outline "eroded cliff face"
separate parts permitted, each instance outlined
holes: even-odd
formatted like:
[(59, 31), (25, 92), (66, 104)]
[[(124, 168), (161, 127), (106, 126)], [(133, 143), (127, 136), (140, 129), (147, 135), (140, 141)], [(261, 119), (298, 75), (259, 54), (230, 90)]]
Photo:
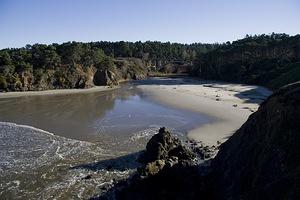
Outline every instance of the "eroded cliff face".
[(251, 115), (245, 124), (226, 142), (221, 147), (219, 152), (213, 162), (213, 170), (216, 187), (214, 188), (217, 199), (300, 199), (300, 95), (300, 82), (292, 84), (285, 86), (276, 92), (265, 101), (255, 113)]
[(67, 68), (61, 67), (61, 68), (45, 70), (34, 73), (29, 71), (25, 71), (15, 75), (15, 80), (11, 80), (8, 85), (7, 91), (38, 91), (50, 89), (60, 89), (83, 88), (88, 88), (94, 86), (93, 79), (93, 75), (96, 70), (94, 67), (84, 67), (80, 65), (75, 65), (71, 68)]

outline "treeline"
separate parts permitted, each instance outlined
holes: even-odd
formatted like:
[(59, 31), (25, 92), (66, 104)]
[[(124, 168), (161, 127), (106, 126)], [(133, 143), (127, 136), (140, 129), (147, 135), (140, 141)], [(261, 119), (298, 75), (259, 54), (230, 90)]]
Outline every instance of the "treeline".
[(200, 43), (186, 44), (175, 43), (165, 42), (165, 43), (154, 41), (155, 42), (150, 41), (144, 42), (126, 42), (122, 41), (118, 42), (105, 42), (98, 42), (88, 43), (93, 47), (99, 48), (104, 51), (106, 55), (110, 55), (114, 57), (133, 57), (142, 59), (146, 61), (152, 61), (153, 65), (158, 60), (164, 64), (174, 61), (190, 62), (194, 60), (199, 54), (208, 52), (222, 45), (220, 44), (204, 44)]
[(24, 48), (4, 49), (0, 51), (0, 90), (8, 91), (37, 90), (42, 90), (46, 89), (88, 87), (86, 84), (79, 86), (77, 82), (85, 82), (87, 78), (87, 74), (93, 70), (113, 67), (113, 59), (104, 54), (103, 50), (95, 48), (91, 48), (90, 44), (72, 43), (67, 43), (60, 45), (55, 44), (51, 45), (46, 45), (42, 44), (28, 45)]
[(19, 91), (67, 88), (85, 88), (97, 85), (117, 84), (121, 79), (137, 79), (145, 77), (148, 70), (160, 70), (167, 73), (176, 72), (173, 67), (177, 64), (177, 71), (187, 71), (193, 75), (206, 79), (213, 79), (234, 82), (264, 85), (274, 88), (300, 79), (300, 69), (299, 65), (300, 57), (300, 35), (292, 36), (285, 34), (261, 35), (247, 36), (243, 39), (221, 44), (204, 44), (198, 43), (188, 44), (153, 42), (149, 41), (145, 42), (92, 42), (88, 43), (74, 42), (46, 45), (42, 44), (28, 45), (22, 48), (0, 49), (0, 91)]
[(300, 35), (292, 36), (285, 34), (276, 34), (274, 33), (269, 35), (257, 35), (251, 36), (247, 35), (244, 39), (238, 40), (231, 43), (229, 42), (212, 51), (198, 56), (193, 67), (192, 74), (205, 79), (211, 79), (250, 84), (264, 85), (274, 89), (286, 84), (300, 80)]
[[(147, 70), (149, 66), (163, 65), (177, 61), (189, 63), (195, 59), (198, 54), (207, 52), (219, 46), (219, 44), (202, 44), (198, 43), (186, 45), (188, 44), (152, 42), (127, 42), (121, 41), (119, 42), (92, 42), (88, 43), (74, 42), (69, 42), (61, 44), (56, 44), (46, 45), (42, 44), (28, 45), (23, 48), (4, 49), (0, 50), (0, 90), (5, 91), (40, 90), (62, 88), (83, 88), (92, 86), (94, 84), (90, 77), (98, 70), (102, 70), (105, 75), (112, 77), (102, 77), (99, 84), (112, 83), (116, 83), (118, 79), (136, 78), (140, 76), (138, 73)], [(110, 80), (102, 81), (102, 79), (112, 79), (113, 76), (115, 80)], [(109, 69), (108, 73), (103, 71)]]

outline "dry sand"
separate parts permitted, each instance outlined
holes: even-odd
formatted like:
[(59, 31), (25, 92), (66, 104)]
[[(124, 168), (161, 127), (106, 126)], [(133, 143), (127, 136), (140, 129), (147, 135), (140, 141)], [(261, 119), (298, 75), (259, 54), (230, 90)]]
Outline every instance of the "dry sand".
[(178, 83), (173, 83), (160, 85), (154, 84), (150, 84), (138, 86), (141, 89), (151, 98), (164, 104), (200, 113), (208, 116), (212, 119), (210, 123), (198, 127), (192, 130), (188, 133), (188, 137), (197, 141), (201, 141), (206, 145), (211, 146), (217, 144), (218, 141), (223, 142), (230, 136), (246, 121), (250, 114), (251, 114), (258, 109), (260, 103), (269, 96), (272, 92), (263, 87), (237, 84), (232, 84), (219, 82), (188, 79), (178, 79)]

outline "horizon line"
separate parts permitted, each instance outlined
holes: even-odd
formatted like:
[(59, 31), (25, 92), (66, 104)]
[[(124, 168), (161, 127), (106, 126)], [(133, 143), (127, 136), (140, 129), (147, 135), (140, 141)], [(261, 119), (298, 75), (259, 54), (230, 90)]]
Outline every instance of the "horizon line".
[(153, 40), (137, 40), (133, 41), (127, 40), (103, 40), (79, 41), (73, 40), (57, 42), (48, 42), (50, 43), (44, 42), (34, 42), (30, 43), (17, 47), (16, 46), (14, 47), (11, 46), (2, 48), (1, 46), (0, 50), (11, 49), (19, 49), (24, 48), (29, 45), (29, 46), (38, 45), (47, 45), (47, 46), (56, 44), (61, 45), (67, 43), (71, 43), (75, 42), (80, 43), (87, 43), (106, 42), (114, 43), (121, 42), (126, 42), (130, 43), (143, 42), (141, 43), (150, 42), (157, 42), (175, 44), (189, 45), (196, 44), (209, 44), (211, 45), (216, 44), (214, 45), (223, 44), (228, 42), (233, 43), (231, 42), (241, 40), (249, 36), (251, 37), (256, 36), (260, 36), (264, 35), (269, 36), (273, 34), (285, 34), (289, 36), (289, 37), (293, 37), (299, 35), (300, 35), (300, 33), (295, 34), (279, 33), (273, 32), (271, 33), (247, 34), (242, 37), (243, 38), (238, 38), (234, 40), (221, 41), (209, 42), (185, 42), (173, 41)]

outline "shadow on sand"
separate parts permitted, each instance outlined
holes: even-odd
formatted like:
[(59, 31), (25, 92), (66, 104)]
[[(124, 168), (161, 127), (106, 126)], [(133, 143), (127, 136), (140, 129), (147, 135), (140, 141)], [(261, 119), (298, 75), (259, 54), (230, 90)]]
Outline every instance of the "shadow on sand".
[(238, 93), (233, 96), (235, 96), (243, 100), (244, 100), (245, 103), (254, 103), (261, 104), (266, 98), (267, 100), (267, 96), (263, 96), (262, 94), (258, 93), (257, 89), (255, 88), (241, 92)]
[(148, 79), (135, 81), (132, 82), (133, 85), (198, 85), (203, 84), (203, 80), (202, 82), (200, 79), (184, 76), (178, 76), (174, 77), (153, 77)]

